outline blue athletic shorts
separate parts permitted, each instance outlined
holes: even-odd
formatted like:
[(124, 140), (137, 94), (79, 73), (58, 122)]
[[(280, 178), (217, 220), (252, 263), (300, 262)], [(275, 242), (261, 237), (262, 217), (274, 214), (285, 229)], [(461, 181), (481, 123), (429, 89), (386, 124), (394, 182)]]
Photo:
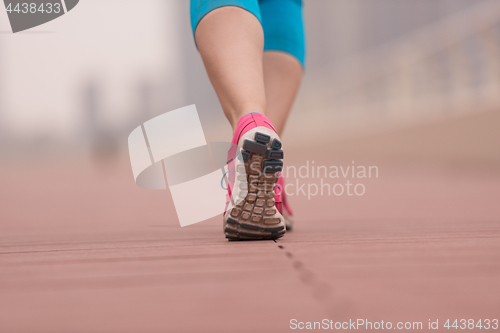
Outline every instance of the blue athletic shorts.
[(302, 0), (191, 0), (191, 20), (193, 35), (198, 24), (203, 17), (211, 11), (222, 6), (234, 6), (243, 8), (253, 14), (261, 22), (264, 33), (264, 50), (275, 50), (288, 53), (296, 57), (304, 67), (305, 61), (305, 37), (302, 10)]

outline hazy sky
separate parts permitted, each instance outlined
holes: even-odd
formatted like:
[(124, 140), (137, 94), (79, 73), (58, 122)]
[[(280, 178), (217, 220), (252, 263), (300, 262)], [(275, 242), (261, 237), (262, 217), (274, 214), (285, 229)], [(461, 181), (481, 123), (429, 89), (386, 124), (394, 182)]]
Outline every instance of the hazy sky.
[[(202, 121), (226, 125), (227, 132), (208, 126), (207, 137), (219, 140), (226, 137), (229, 130), (212, 87), (209, 82), (192, 38), (189, 21), (189, 4), (187, 0), (82, 0), (73, 10), (58, 19), (27, 31), (15, 34), (9, 33), (10, 28), (6, 12), (0, 9), (0, 101), (0, 127), (27, 139), (41, 136), (78, 137), (86, 123), (85, 89), (91, 82), (100, 93), (98, 122), (114, 129), (130, 129), (130, 124), (138, 124), (152, 116), (196, 102)], [(307, 58), (304, 88), (315, 86), (315, 80), (324, 75), (326, 66), (401, 36), (461, 9), (482, 2), (479, 0), (305, 0), (304, 7), (307, 37)], [(136, 119), (143, 105), (144, 96), (150, 96), (148, 102), (153, 110), (150, 114), (144, 114), (141, 120)], [(308, 89), (301, 89), (302, 95)], [(301, 112), (293, 112), (293, 117)]]
[(175, 51), (175, 21), (177, 17), (174, 8), (175, 2), (156, 0), (83, 0), (72, 11), (53, 21), (21, 33), (11, 34), (7, 15), (4, 10), (0, 10), (0, 60), (1, 75), (0, 96), (2, 102), (1, 120), (9, 130), (23, 136), (54, 135), (72, 135), (84, 121), (83, 98), (83, 87), (90, 81), (96, 82), (101, 89), (103, 114), (101, 121), (119, 126), (130, 119), (133, 112), (138, 109), (137, 86), (139, 81), (160, 82), (169, 69), (174, 69), (177, 55)]

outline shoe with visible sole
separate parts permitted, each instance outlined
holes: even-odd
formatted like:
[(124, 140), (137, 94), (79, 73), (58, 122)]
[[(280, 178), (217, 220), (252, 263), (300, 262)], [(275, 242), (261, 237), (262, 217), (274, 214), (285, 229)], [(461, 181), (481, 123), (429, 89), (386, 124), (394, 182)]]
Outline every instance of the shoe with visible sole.
[(276, 239), (281, 237), (286, 233), (285, 221), (277, 206), (276, 199), (275, 186), (283, 167), (283, 152), (281, 142), (268, 118), (258, 113), (250, 113), (240, 119), (232, 141), (233, 145), (229, 153), (229, 162), (228, 201), (224, 218), (224, 230), (227, 240)]

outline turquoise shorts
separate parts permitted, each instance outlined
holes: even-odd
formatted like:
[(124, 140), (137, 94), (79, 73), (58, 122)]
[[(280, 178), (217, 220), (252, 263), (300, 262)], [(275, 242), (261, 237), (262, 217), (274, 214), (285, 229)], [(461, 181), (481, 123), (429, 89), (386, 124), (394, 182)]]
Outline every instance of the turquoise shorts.
[(234, 6), (243, 8), (253, 14), (261, 23), (264, 33), (264, 51), (271, 50), (286, 52), (297, 58), (304, 67), (305, 61), (305, 36), (302, 9), (302, 0), (191, 0), (191, 20), (193, 35), (200, 20), (211, 11), (217, 8), (225, 6)]

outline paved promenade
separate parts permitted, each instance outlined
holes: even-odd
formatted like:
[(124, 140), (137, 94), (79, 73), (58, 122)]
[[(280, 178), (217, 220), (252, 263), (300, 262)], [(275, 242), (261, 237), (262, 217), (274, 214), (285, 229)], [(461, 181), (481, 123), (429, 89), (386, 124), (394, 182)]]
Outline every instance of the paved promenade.
[[(360, 318), (373, 322), (422, 322), (426, 332), (430, 318), (442, 326), (446, 319), (500, 319), (500, 171), (487, 166), (435, 164), (415, 165), (376, 161), (380, 177), (362, 180), (367, 190), (363, 196), (314, 196), (309, 200), (302, 195), (291, 197), (297, 221), (295, 230), (278, 241), (228, 242), (224, 239), (220, 218), (180, 229), (168, 191), (143, 190), (135, 186), (126, 158), (93, 164), (79, 157), (26, 162), (6, 162), (0, 167), (0, 332), (62, 332), (289, 332), (291, 319), (304, 322), (328, 319), (334, 322)], [(299, 166), (315, 154), (290, 153), (287, 163)], [(317, 159), (316, 164), (350, 165), (349, 163)]]

